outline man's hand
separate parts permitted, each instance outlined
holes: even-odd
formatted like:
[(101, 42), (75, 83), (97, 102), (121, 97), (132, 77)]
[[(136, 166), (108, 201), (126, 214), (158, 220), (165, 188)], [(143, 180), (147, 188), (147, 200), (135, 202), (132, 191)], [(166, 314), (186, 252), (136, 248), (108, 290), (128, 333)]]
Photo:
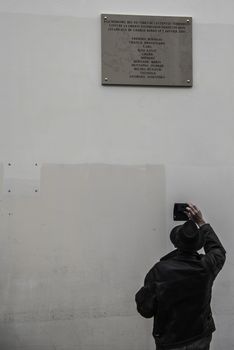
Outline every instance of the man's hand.
[(187, 208), (186, 206), (186, 211), (185, 211), (189, 218), (190, 219), (194, 221), (199, 227), (206, 223), (203, 217), (201, 212), (194, 204), (190, 203), (189, 202)]

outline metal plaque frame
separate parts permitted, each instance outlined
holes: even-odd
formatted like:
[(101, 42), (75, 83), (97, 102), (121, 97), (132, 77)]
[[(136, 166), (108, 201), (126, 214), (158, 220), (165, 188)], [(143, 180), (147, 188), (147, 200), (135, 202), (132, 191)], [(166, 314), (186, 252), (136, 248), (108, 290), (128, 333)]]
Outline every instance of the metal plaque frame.
[(102, 53), (102, 85), (132, 85), (165, 86), (174, 86), (191, 87), (193, 83), (192, 68), (192, 17), (151, 16), (108, 14), (101, 14), (101, 21)]

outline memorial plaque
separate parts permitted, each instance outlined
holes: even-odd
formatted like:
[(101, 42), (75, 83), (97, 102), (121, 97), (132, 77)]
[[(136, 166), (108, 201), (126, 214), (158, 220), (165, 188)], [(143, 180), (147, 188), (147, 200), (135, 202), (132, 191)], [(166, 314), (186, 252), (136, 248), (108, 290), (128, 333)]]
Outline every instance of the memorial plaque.
[(167, 86), (181, 86), (192, 87), (192, 17), (186, 17), (150, 16), (130, 15), (101, 14), (102, 40), (102, 85), (144, 85)]

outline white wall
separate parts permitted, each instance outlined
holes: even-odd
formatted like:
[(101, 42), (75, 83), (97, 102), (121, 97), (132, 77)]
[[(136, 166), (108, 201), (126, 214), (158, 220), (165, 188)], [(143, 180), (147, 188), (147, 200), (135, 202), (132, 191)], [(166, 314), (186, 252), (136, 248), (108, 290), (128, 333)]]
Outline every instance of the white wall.
[(165, 174), (163, 166), (155, 166), (139, 167), (135, 166), (89, 165), (48, 165), (43, 167), (40, 196), (10, 196), (3, 198), (0, 227), (0, 264), (1, 268), (0, 281), (0, 349), (32, 350), (43, 349), (49, 350), (100, 349), (141, 349), (152, 341), (150, 336), (151, 326), (137, 315), (134, 298), (135, 293), (141, 286), (145, 273), (154, 263), (155, 255), (159, 256), (165, 245), (165, 237), (160, 233), (165, 232)]
[[(140, 240), (144, 248), (141, 273), (171, 246), (166, 235), (172, 226), (171, 213), (173, 201), (194, 200), (203, 210), (205, 215), (220, 235), (228, 253), (227, 264), (215, 283), (213, 305), (218, 330), (215, 335), (212, 350), (232, 348), (234, 341), (232, 333), (233, 323), (233, 285), (234, 281), (232, 251), (234, 244), (232, 236), (234, 204), (233, 155), (234, 144), (233, 137), (234, 123), (232, 118), (234, 103), (232, 92), (234, 86), (233, 39), (234, 34), (233, 17), (234, 4), (229, 0), (223, 2), (215, 0), (195, 1), (188, 0), (140, 1), (57, 1), (20, 1), (0, 0), (0, 40), (1, 44), (0, 67), (1, 126), (0, 131), (0, 160), (2, 164), (1, 199), (1, 253), (5, 260), (1, 267), (3, 290), (7, 293), (6, 280), (15, 281), (18, 261), (12, 254), (15, 248), (18, 230), (22, 233), (26, 225), (26, 232), (39, 233), (33, 224), (34, 218), (42, 215), (43, 203), (51, 201), (57, 210), (65, 194), (62, 190), (59, 199), (40, 178), (40, 169), (43, 164), (91, 164), (94, 179), (100, 164), (112, 165), (116, 175), (123, 164), (132, 167), (132, 181), (138, 176), (140, 165), (164, 165), (166, 180), (166, 205), (161, 204), (165, 215), (160, 225), (167, 219), (167, 228), (161, 232), (160, 251), (152, 252), (151, 241)], [(170, 15), (188, 15), (193, 17), (193, 37), (194, 87), (190, 89), (131, 87), (101, 87), (100, 16), (102, 12), (109, 13)], [(86, 340), (96, 341), (96, 348), (131, 349), (131, 337), (124, 343), (119, 341), (120, 324), (109, 324), (103, 336), (98, 333), (95, 319), (84, 328), (84, 338), (73, 338), (69, 333), (60, 341), (61, 329), (55, 327), (53, 320), (48, 321), (52, 328), (46, 338), (44, 325), (40, 324), (40, 316), (35, 316), (39, 326), (33, 330), (23, 320), (30, 316), (35, 302), (35, 312), (38, 312), (37, 292), (29, 310), (23, 300), (21, 313), (5, 301), (8, 294), (0, 295), (1, 315), (11, 315), (14, 321), (9, 325), (8, 319), (1, 316), (0, 333), (5, 332), (4, 349), (31, 349), (53, 349), (49, 334), (56, 340), (56, 349), (72, 350), (78, 345), (79, 350), (95, 348)], [(138, 331), (133, 335), (135, 344), (150, 337), (150, 321), (141, 320), (132, 312), (132, 330), (137, 323)], [(159, 202), (150, 200), (145, 191), (140, 198), (148, 198), (142, 208), (142, 225), (137, 232), (146, 230), (147, 209), (151, 204), (159, 208)], [(19, 300), (15, 299), (18, 291), (22, 294), (22, 286), (9, 282), (13, 293), (9, 300), (17, 307)], [(73, 310), (73, 303), (79, 296), (73, 295), (67, 306), (63, 305), (63, 310)], [(47, 244), (47, 235), (37, 237), (37, 244)], [(60, 266), (63, 247), (52, 264)], [(110, 207), (114, 209), (116, 191), (113, 187), (110, 191), (113, 201)], [(153, 186), (152, 178), (144, 177), (144, 186)], [(31, 209), (30, 201), (36, 205), (32, 216), (26, 214), (26, 210)], [(45, 304), (52, 299), (51, 295), (45, 295), (39, 301)], [(129, 318), (121, 313), (120, 323), (129, 324)], [(26, 296), (31, 287), (23, 277)], [(59, 225), (59, 215), (64, 216), (67, 211), (62, 207), (57, 216)], [(134, 191), (134, 187), (125, 187), (129, 197)], [(54, 176), (60, 176), (64, 171), (57, 167)], [(54, 276), (45, 264), (46, 276)], [(153, 349), (153, 344), (150, 340), (144, 348)], [(20, 208), (18, 221), (14, 221), (18, 206)], [(15, 336), (11, 336), (12, 324), (16, 327)], [(43, 202), (43, 194), (46, 188), (48, 198)], [(104, 175), (108, 183), (109, 170), (105, 170)], [(67, 272), (60, 271), (62, 282)], [(78, 324), (64, 328), (75, 330)], [(29, 239), (28, 248), (32, 247), (34, 241)], [(11, 194), (7, 192), (9, 186), (14, 190)], [(35, 265), (35, 271), (40, 271), (40, 265)], [(139, 333), (139, 321), (144, 333)], [(124, 217), (128, 228), (129, 218)], [(27, 260), (30, 267), (32, 255)], [(135, 284), (138, 278), (136, 274), (133, 279)], [(150, 167), (145, 173), (152, 174)], [(73, 174), (72, 169), (65, 181)], [(25, 236), (22, 241), (25, 245), (27, 240)], [(72, 180), (74, 187), (80, 186)], [(55, 289), (55, 297), (60, 293)], [(94, 252), (96, 259), (101, 258)], [(37, 186), (41, 190), (35, 193)]]

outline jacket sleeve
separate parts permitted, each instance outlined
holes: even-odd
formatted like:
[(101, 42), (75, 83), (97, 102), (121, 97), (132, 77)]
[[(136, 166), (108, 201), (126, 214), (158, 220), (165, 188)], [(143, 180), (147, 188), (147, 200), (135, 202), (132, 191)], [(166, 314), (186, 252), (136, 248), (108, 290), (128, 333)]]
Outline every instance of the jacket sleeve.
[(214, 274), (215, 278), (219, 272), (222, 268), (225, 262), (226, 256), (226, 252), (224, 248), (216, 234), (212, 228), (209, 224), (204, 224), (200, 229), (205, 236), (205, 240), (204, 249), (206, 254), (205, 257), (206, 260)]
[(155, 272), (153, 267), (148, 273), (145, 278), (144, 282), (144, 286), (136, 293), (135, 299), (137, 307), (137, 311), (145, 318), (149, 318), (153, 317), (156, 313), (157, 305), (156, 293), (156, 289)]

